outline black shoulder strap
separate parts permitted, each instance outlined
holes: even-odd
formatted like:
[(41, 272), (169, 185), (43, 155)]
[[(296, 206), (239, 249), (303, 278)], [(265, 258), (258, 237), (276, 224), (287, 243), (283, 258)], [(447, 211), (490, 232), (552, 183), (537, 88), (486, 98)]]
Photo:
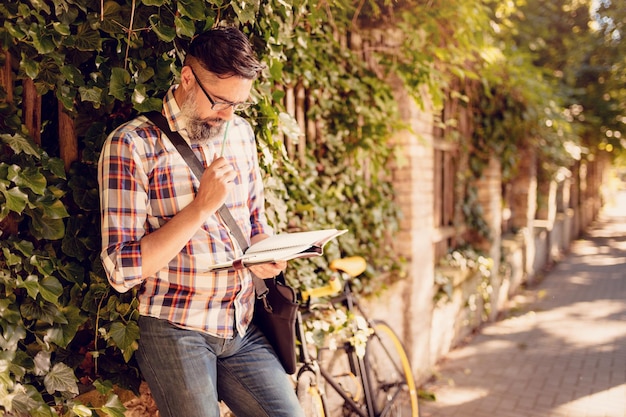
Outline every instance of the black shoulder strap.
[[(160, 112), (154, 111), (143, 114), (162, 131), (162, 133), (166, 135), (178, 151), (183, 157), (198, 179), (200, 180), (204, 171), (204, 166), (196, 156), (188, 143), (182, 137), (178, 132), (172, 132), (166, 119)], [(247, 239), (245, 238), (241, 229), (237, 224), (229, 209), (226, 205), (222, 205), (217, 211), (243, 250), (245, 251), (248, 247)], [(263, 280), (258, 278), (255, 274), (252, 274), (255, 287), (258, 297), (264, 296), (268, 290)]]
[(181, 136), (178, 132), (173, 132), (169, 127), (169, 125), (166, 119), (160, 112), (152, 111), (144, 115), (160, 129), (162, 133), (166, 135), (178, 151), (183, 157), (198, 179), (200, 179), (204, 171), (204, 167), (198, 159), (189, 145)]

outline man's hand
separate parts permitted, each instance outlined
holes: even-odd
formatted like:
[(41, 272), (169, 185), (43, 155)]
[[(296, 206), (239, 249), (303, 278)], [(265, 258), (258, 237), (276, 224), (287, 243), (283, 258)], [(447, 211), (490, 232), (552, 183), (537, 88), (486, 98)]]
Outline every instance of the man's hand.
[[(286, 269), (287, 263), (286, 261), (276, 261), (278, 262), (260, 264), (248, 267), (257, 277), (262, 278), (273, 278)], [(269, 236), (265, 234), (258, 234), (251, 237), (251, 244), (254, 244), (268, 238)]]
[(141, 241), (142, 265), (142, 277), (146, 278), (153, 275), (175, 257), (201, 226), (208, 216), (216, 212), (225, 201), (233, 186), (233, 182), (236, 177), (235, 171), (225, 158), (216, 156), (214, 160), (204, 172), (200, 180), (200, 185), (194, 200), (159, 229), (143, 237)]
[(286, 269), (287, 261), (277, 261), (277, 262), (261, 264), (252, 266), (249, 267), (250, 271), (254, 273), (257, 277), (262, 278), (270, 278), (274, 277)]
[(192, 204), (196, 205), (199, 209), (210, 213), (215, 212), (225, 202), (228, 195), (233, 186), (233, 182), (236, 177), (236, 174), (233, 168), (224, 157), (218, 157), (216, 154), (213, 162), (207, 167), (202, 176), (197, 194)]

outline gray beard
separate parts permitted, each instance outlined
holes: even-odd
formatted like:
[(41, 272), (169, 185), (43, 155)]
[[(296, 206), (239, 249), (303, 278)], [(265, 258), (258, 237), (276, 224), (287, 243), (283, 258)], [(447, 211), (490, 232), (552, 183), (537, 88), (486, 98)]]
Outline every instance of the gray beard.
[(186, 128), (189, 138), (192, 143), (204, 144), (219, 136), (223, 133), (225, 122), (224, 120), (218, 118), (210, 119), (202, 119), (197, 116), (195, 103), (196, 94), (195, 90), (190, 92), (185, 101), (181, 107), (181, 115), (185, 118)]

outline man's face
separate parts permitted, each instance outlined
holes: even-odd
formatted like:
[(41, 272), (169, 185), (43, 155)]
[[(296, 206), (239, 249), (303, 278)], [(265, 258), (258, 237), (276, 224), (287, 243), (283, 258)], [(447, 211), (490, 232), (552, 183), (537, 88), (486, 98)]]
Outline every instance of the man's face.
[(192, 84), (181, 106), (182, 115), (186, 118), (186, 129), (192, 142), (201, 143), (208, 141), (223, 134), (225, 123), (234, 117), (234, 105), (245, 102), (248, 100), (253, 81), (239, 77), (220, 78), (205, 70), (196, 68), (191, 71), (192, 78)]
[(195, 89), (190, 91), (181, 107), (181, 112), (186, 121), (186, 130), (192, 143), (205, 143), (220, 135), (223, 131), (226, 120), (218, 118), (204, 118), (200, 117), (198, 109), (197, 100), (198, 95)]

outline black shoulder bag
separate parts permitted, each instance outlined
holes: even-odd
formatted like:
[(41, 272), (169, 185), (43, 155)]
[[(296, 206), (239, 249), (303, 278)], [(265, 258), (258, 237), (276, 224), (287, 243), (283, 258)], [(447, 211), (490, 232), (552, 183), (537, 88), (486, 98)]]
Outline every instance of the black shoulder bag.
[[(295, 322), (298, 306), (295, 289), (286, 284), (283, 273), (272, 279), (261, 279), (252, 273), (256, 296), (253, 322), (261, 329), (272, 346), (286, 372), (290, 374), (296, 373), (296, 349)], [(165, 134), (183, 157), (198, 179), (202, 177), (204, 167), (195, 155), (187, 142), (176, 132), (171, 131), (165, 118), (160, 112), (150, 112), (144, 115)], [(236, 239), (244, 252), (248, 247), (247, 241), (226, 205), (222, 205), (218, 210), (219, 215)]]

